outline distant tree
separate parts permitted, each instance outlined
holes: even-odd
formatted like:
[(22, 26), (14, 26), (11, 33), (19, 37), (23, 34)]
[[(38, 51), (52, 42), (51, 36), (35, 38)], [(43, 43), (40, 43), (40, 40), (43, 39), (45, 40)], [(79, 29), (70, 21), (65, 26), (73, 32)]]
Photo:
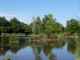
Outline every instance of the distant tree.
[(75, 19), (70, 19), (72, 20), (67, 21), (67, 26), (66, 24), (67, 31), (70, 33), (68, 34), (72, 34), (76, 33), (80, 31), (80, 22), (79, 21)]
[(63, 25), (58, 22), (55, 22), (53, 28), (54, 26), (53, 33), (61, 33), (62, 32), (64, 27), (63, 26)]
[(30, 25), (32, 29), (32, 33), (35, 34), (39, 34), (41, 31), (42, 23), (40, 17), (39, 16), (36, 18), (33, 17), (32, 19), (33, 21)]
[(38, 16), (36, 19), (36, 34), (39, 34), (41, 31), (40, 32), (42, 24), (40, 17)]
[(11, 28), (12, 32), (14, 33), (18, 33), (20, 31), (21, 27), (20, 21), (16, 18), (15, 17), (10, 20)]
[(45, 30), (48, 37), (48, 39), (53, 32), (54, 27), (52, 26), (54, 26), (54, 22), (52, 20), (48, 20), (45, 26), (46, 30)]
[(8, 22), (5, 17), (0, 17), (0, 27), (3, 26), (8, 26)]
[(46, 25), (49, 20), (53, 21), (51, 22), (56, 22), (56, 19), (52, 17), (54, 16), (52, 14), (48, 14), (47, 16), (46, 14), (42, 20), (42, 30), (44, 34), (46, 30), (45, 24)]
[(51, 34), (56, 33), (61, 33), (63, 28), (64, 28), (63, 25), (58, 22), (57, 23), (55, 17), (54, 19), (52, 14), (47, 14), (49, 15), (44, 15), (46, 16), (42, 19), (42, 23), (43, 25), (42, 26), (45, 32), (48, 36), (48, 38)]
[(9, 28), (10, 24), (6, 19), (5, 17), (0, 17), (0, 32), (3, 33), (9, 32)]
[(32, 19), (33, 22), (31, 23), (32, 27), (32, 33), (35, 34), (36, 30), (36, 18), (34, 16)]
[(52, 17), (54, 16), (51, 14), (47, 14), (49, 15), (45, 15), (43, 19), (42, 18), (43, 26), (45, 26), (45, 24), (46, 24), (48, 20), (56, 21), (56, 19)]
[(31, 28), (31, 26), (26, 24), (23, 25), (24, 33), (27, 34), (31, 34), (32, 33)]

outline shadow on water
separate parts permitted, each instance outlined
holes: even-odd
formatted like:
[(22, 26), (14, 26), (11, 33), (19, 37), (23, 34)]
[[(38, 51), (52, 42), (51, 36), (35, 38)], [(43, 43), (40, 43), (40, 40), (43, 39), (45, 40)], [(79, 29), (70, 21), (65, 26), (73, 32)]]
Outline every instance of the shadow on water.
[(7, 38), (0, 38), (0, 60), (1, 60), (8, 57), (9, 58), (12, 60), (79, 60), (80, 58), (80, 52), (79, 54), (80, 50), (80, 42), (78, 38), (78, 40), (72, 39), (66, 39), (65, 41), (65, 39), (52, 42), (45, 42), (37, 43), (31, 42), (33, 43), (26, 41), (27, 39), (26, 38), (28, 37), (23, 37), (21, 36), (18, 41), (19, 41), (19, 44), (10, 43), (9, 40), (10, 42), (10, 38), (6, 37)]

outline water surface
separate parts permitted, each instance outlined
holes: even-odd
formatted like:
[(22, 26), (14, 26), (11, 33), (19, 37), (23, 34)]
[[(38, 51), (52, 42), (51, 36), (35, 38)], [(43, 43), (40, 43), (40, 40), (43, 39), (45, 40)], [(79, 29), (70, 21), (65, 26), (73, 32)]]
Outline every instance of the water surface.
[(79, 40), (73, 40), (75, 39), (69, 40), (71, 39), (65, 39), (57, 41), (51, 42), (45, 42), (39, 43), (27, 42), (27, 40), (20, 39), (18, 44), (10, 44), (9, 42), (9, 38), (0, 38), (0, 60), (3, 60), (4, 58), (8, 58), (8, 57), (12, 60), (75, 60), (79, 59), (80, 55), (79, 51), (80, 53), (80, 44)]

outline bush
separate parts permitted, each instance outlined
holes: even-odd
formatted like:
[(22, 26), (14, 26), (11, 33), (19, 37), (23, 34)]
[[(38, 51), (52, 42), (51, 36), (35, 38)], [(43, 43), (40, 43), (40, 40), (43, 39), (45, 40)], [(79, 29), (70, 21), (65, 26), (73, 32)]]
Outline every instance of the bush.
[(23, 34), (21, 33), (10, 33), (12, 34), (7, 33), (3, 33), (2, 32), (1, 37), (3, 37), (7, 36), (5, 37), (10, 36), (25, 36), (24, 32)]
[(30, 40), (36, 40), (40, 39), (40, 37), (36, 35), (32, 36), (31, 36)]
[(51, 34), (50, 37), (50, 39), (54, 39), (58, 37), (57, 36), (56, 34)]
[(47, 38), (45, 34), (41, 33), (39, 35), (40, 39), (44, 39), (42, 38), (46, 39)]
[(10, 37), (9, 40), (12, 41), (19, 40), (19, 37), (13, 36), (14, 37)]

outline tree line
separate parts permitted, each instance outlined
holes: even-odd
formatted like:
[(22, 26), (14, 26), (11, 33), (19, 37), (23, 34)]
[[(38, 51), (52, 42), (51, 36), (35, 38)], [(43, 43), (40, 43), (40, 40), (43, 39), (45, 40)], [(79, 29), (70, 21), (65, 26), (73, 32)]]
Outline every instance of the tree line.
[(3, 33), (19, 33), (32, 34), (38, 34), (42, 33), (48, 35), (46, 36), (50, 36), (52, 34), (57, 34), (66, 32), (68, 35), (72, 35), (77, 34), (79, 35), (80, 29), (80, 21), (76, 19), (71, 19), (66, 22), (66, 27), (64, 27), (61, 23), (57, 22), (56, 18), (54, 18), (52, 14), (48, 14), (43, 16), (45, 17), (41, 19), (38, 15), (38, 17), (33, 17), (32, 19), (33, 23), (32, 21), (29, 25), (25, 23), (21, 22), (15, 17), (14, 16), (11, 20), (10, 18), (10, 21), (5, 18), (4, 16), (2, 17), (0, 17), (0, 34)]
[(0, 17), (0, 33), (31, 33), (31, 30), (30, 25), (26, 24), (22, 22), (21, 22), (16, 18), (15, 17), (10, 20), (11, 21), (6, 20), (6, 18), (4, 17)]

